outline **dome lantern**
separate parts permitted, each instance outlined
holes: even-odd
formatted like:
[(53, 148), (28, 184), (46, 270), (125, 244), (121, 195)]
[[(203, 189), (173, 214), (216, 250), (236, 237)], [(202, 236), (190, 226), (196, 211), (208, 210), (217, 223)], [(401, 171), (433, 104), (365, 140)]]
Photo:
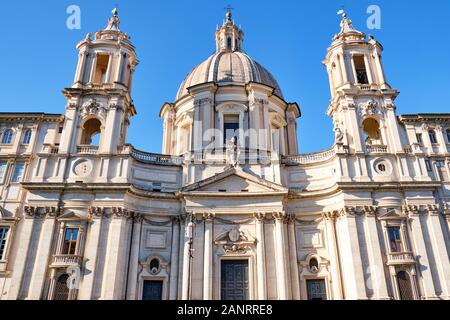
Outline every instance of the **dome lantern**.
[(242, 47), (243, 37), (243, 31), (234, 24), (234, 20), (232, 18), (231, 8), (227, 8), (226, 17), (220, 29), (216, 30), (216, 52), (228, 52), (241, 51)]

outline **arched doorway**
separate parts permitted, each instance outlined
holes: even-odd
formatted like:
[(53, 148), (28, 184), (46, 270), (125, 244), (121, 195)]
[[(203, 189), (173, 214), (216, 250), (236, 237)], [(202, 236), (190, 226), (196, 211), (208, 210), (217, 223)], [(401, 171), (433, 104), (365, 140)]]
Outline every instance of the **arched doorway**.
[(397, 279), (399, 290), (400, 300), (414, 300), (414, 297), (411, 283), (411, 279), (408, 273), (404, 271), (401, 271), (397, 273)]

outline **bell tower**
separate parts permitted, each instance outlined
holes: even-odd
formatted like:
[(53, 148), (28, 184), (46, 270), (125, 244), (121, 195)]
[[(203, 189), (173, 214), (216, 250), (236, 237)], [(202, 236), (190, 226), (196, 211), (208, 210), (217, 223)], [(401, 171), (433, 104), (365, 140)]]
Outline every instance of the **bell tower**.
[(394, 102), (399, 93), (397, 90), (392, 89), (386, 80), (381, 57), (383, 46), (371, 35), (367, 41), (365, 34), (357, 30), (345, 12), (342, 10), (338, 13), (342, 16), (340, 33), (334, 36), (333, 41), (328, 50), (324, 63), (328, 72), (332, 99), (327, 114), (333, 118), (337, 142), (346, 146), (351, 153), (370, 153), (374, 150), (384, 153), (395, 153), (404, 151), (400, 139), (400, 133), (395, 111)]
[(93, 40), (90, 32), (77, 46), (79, 57), (77, 68), (75, 74), (74, 82), (70, 88), (66, 88), (63, 92), (67, 100), (66, 113), (66, 119), (63, 130), (60, 148), (60, 153), (82, 153), (115, 154), (119, 152), (120, 148), (124, 145), (130, 120), (136, 113), (131, 95), (133, 74), (138, 63), (134, 47), (131, 43), (128, 35), (120, 30), (120, 21), (117, 9), (114, 9), (106, 27), (102, 30), (95, 33)]

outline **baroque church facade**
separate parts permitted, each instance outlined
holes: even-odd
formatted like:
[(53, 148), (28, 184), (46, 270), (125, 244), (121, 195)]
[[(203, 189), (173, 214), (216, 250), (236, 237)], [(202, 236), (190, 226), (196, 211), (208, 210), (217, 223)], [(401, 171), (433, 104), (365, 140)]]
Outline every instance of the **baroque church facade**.
[(28, 113), (0, 113), (0, 299), (61, 300), (161, 299), (284, 300), (450, 299), (450, 114), (396, 115), (395, 100), (399, 93), (388, 84), (381, 56), (383, 48), (379, 42), (354, 28), (346, 13), (342, 14), (341, 31), (333, 38), (324, 62), (330, 80), (331, 100), (327, 113), (334, 125), (335, 144), (328, 150), (311, 154), (298, 154), (297, 121), (301, 116), (300, 105), (286, 101), (274, 77), (243, 51), (243, 31), (234, 24), (230, 11), (216, 33), (216, 52), (192, 70), (182, 83), (174, 102), (164, 104), (160, 112), (164, 130), (162, 155), (141, 151), (126, 142), (128, 126), (137, 112), (131, 96), (133, 74), (139, 62), (129, 36), (120, 30), (118, 12), (114, 10), (106, 28), (87, 37), (77, 45), (79, 57), (73, 84), (63, 91), (67, 101), (64, 114)]

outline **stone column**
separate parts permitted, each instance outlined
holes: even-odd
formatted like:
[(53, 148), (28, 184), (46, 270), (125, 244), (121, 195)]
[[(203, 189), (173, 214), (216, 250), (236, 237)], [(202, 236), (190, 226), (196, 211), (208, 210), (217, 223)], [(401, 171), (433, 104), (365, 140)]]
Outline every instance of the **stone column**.
[(433, 244), (433, 250), (436, 262), (436, 266), (438, 271), (441, 287), (446, 300), (450, 298), (450, 259), (445, 243), (445, 239), (442, 228), (440, 218), (441, 220), (441, 215), (436, 205), (430, 205), (427, 209), (429, 215), (427, 221), (428, 227), (430, 231), (430, 237)]
[(364, 55), (364, 59), (367, 73), (368, 77), (368, 80), (369, 84), (373, 84), (374, 82), (374, 81), (372, 73), (370, 61), (368, 56), (366, 55)]
[(386, 300), (390, 300), (387, 287), (385, 271), (385, 267), (382, 258), (383, 256), (377, 229), (377, 225), (376, 210), (374, 207), (364, 207), (365, 218), (366, 240), (369, 245), (369, 253), (368, 251), (370, 266), (370, 278), (375, 290), (375, 295), (377, 299)]
[(378, 76), (379, 80), (381, 86), (384, 87), (386, 86), (385, 76), (380, 57), (380, 52), (379, 54), (378, 50), (374, 50), (376, 51), (373, 53), (375, 58), (375, 62), (376, 68), (378, 72)]
[(110, 53), (107, 55), (109, 56), (107, 70), (105, 77), (105, 82), (107, 83), (111, 83), (111, 77), (112, 67), (113, 59), (113, 55), (114, 54)]
[(103, 279), (101, 300), (121, 300), (125, 299), (126, 293), (125, 295), (126, 268), (128, 264), (128, 245), (131, 240), (129, 237), (129, 218), (131, 217), (130, 213), (122, 208), (113, 208), (112, 210), (113, 216), (109, 228)]
[(358, 117), (355, 104), (354, 105), (353, 103), (348, 105), (348, 114), (350, 126), (350, 133), (353, 137), (354, 148), (356, 153), (362, 153), (363, 151), (363, 147), (362, 149), (363, 141), (362, 143), (360, 128), (358, 122)]
[(127, 300), (138, 300), (137, 291), (138, 276), (139, 266), (139, 259), (141, 238), (141, 234), (143, 218), (139, 213), (133, 213), (133, 232), (131, 236), (131, 248), (129, 265), (129, 269), (127, 291)]
[(342, 281), (340, 272), (340, 262), (337, 244), (335, 225), (336, 217), (336, 212), (327, 212), (322, 214), (325, 221), (325, 226), (327, 242), (327, 246), (329, 249), (330, 257), (331, 265), (330, 263), (331, 275), (331, 279), (333, 295), (333, 300), (338, 300), (343, 299), (342, 285)]
[(118, 53), (119, 57), (117, 65), (116, 73), (115, 78), (115, 82), (121, 83), (122, 81), (122, 73), (124, 61), (125, 57), (123, 56), (126, 55), (122, 52)]
[(342, 268), (345, 272), (342, 279), (345, 287), (346, 299), (351, 300), (365, 299), (367, 298), (365, 286), (364, 272), (361, 259), (360, 246), (356, 224), (355, 207), (346, 207), (339, 212), (339, 219), (337, 223), (338, 239), (342, 264)]
[(288, 240), (289, 252), (290, 268), (291, 272), (291, 276), (292, 300), (301, 300), (300, 291), (300, 285), (298, 265), (298, 259), (296, 241), (295, 219), (295, 215), (289, 215), (288, 222), (288, 234), (289, 242)]
[(353, 83), (356, 84), (358, 84), (358, 81), (356, 68), (354, 59), (354, 55), (352, 53), (349, 57), (350, 61), (351, 59), (352, 74), (354, 79)]
[(202, 100), (195, 100), (194, 103), (193, 125), (192, 128), (191, 143), (190, 150), (194, 152), (195, 153), (201, 152), (202, 150), (203, 130), (201, 120), (201, 106), (203, 102)]
[(123, 107), (118, 105), (115, 103), (111, 103), (109, 108), (109, 112), (107, 114), (104, 128), (102, 127), (100, 146), (100, 153), (115, 154), (117, 153), (117, 148), (119, 141), (118, 142), (119, 137), (120, 119), (123, 112)]
[(185, 228), (186, 216), (184, 215), (180, 215), (180, 226), (179, 235), (178, 256), (178, 267), (179, 271), (177, 277), (178, 278), (177, 283), (177, 300), (183, 299), (182, 298), (183, 277), (182, 274), (183, 270), (182, 269), (184, 265), (184, 255), (185, 233)]
[(28, 253), (32, 236), (35, 219), (35, 208), (31, 207), (25, 207), (24, 211), (25, 219), (21, 223), (22, 225), (16, 231), (18, 236), (17, 241), (18, 246), (17, 249), (17, 253), (13, 269), (11, 280), (11, 285), (9, 289), (7, 299), (10, 300), (16, 300), (19, 298), (22, 282), (27, 264)]
[(347, 68), (346, 64), (347, 60), (347, 57), (345, 53), (342, 53), (342, 55), (339, 60), (341, 68), (343, 83), (344, 84), (348, 84), (349, 82)]
[(205, 221), (204, 230), (204, 255), (203, 286), (203, 300), (212, 300), (212, 271), (213, 265), (212, 252), (213, 230), (213, 220), (214, 216), (211, 214), (205, 214), (203, 217)]
[(83, 51), (79, 56), (79, 63), (75, 77), (74, 82), (75, 83), (83, 83), (83, 78), (85, 73), (84, 71), (88, 54), (86, 51)]
[(94, 56), (92, 60), (92, 63), (90, 71), (89, 79), (89, 83), (94, 83), (95, 69), (96, 69), (97, 61), (97, 56), (95, 53)]
[(33, 300), (39, 300), (43, 298), (43, 291), (46, 274), (49, 266), (48, 264), (51, 259), (51, 251), (55, 226), (55, 221), (57, 209), (53, 208), (46, 208), (45, 214), (39, 222), (43, 224), (40, 234), (38, 249), (30, 282), (29, 293), (26, 299)]
[(405, 207), (405, 211), (409, 216), (409, 223), (410, 229), (412, 233), (412, 241), (415, 255), (418, 266), (418, 277), (420, 280), (423, 292), (423, 298), (433, 299), (437, 298), (435, 292), (434, 284), (427, 253), (426, 244), (424, 238), (424, 233), (422, 229), (423, 228), (420, 220), (420, 211), (418, 207), (410, 205)]
[(265, 213), (259, 213), (255, 214), (256, 224), (256, 242), (257, 240), (256, 249), (257, 276), (257, 283), (258, 293), (257, 298), (260, 300), (267, 300), (266, 275), (267, 275), (266, 270), (265, 244), (264, 225)]
[(286, 218), (286, 214), (283, 212), (278, 212), (274, 214), (275, 222), (275, 240), (276, 254), (277, 276), (278, 298), (281, 300), (285, 300), (289, 299), (288, 294), (286, 279), (286, 268), (287, 258), (285, 253), (286, 247), (285, 237), (284, 230), (284, 226)]
[[(79, 298), (82, 300), (88, 300), (92, 299), (93, 287), (97, 273), (97, 268), (98, 254), (100, 238), (100, 230), (102, 221), (103, 209), (101, 208), (90, 208), (89, 210), (90, 220), (88, 226), (88, 230), (86, 238), (86, 244), (84, 252), (84, 258), (85, 262), (84, 273), (79, 292)], [(63, 242), (59, 239), (58, 243), (59, 244)], [(61, 233), (59, 238), (62, 239)], [(63, 228), (61, 228), (62, 233)], [(58, 252), (60, 252), (58, 248)]]
[(193, 244), (193, 234), (191, 234), (192, 238), (188, 237), (188, 232), (189, 224), (188, 219), (185, 224), (186, 233), (185, 236), (184, 249), (183, 262), (182, 285), (182, 295), (181, 299), (184, 300), (189, 300), (190, 298), (190, 283), (191, 255), (191, 247)]
[(173, 224), (172, 233), (172, 244), (171, 255), (170, 268), (169, 289), (169, 300), (177, 300), (179, 264), (180, 232), (180, 217), (178, 216), (172, 220)]

